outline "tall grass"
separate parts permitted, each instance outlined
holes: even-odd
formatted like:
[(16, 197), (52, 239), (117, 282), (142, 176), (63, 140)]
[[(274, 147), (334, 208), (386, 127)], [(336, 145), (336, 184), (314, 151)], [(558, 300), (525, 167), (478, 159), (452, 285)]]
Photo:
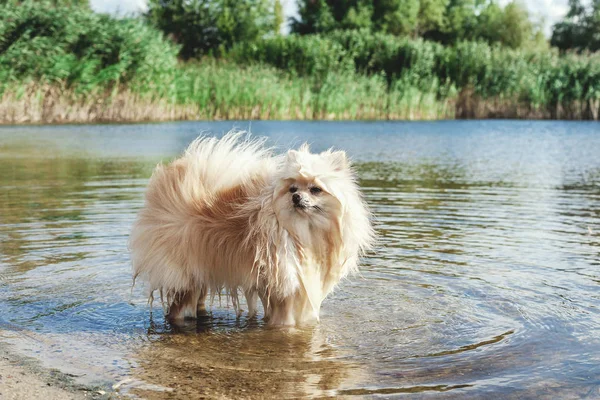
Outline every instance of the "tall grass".
[(435, 97), (441, 101), (458, 93), (462, 99), (457, 104), (457, 116), (468, 117), (504, 116), (509, 117), (598, 118), (600, 99), (600, 54), (571, 54), (561, 55), (556, 51), (515, 50), (476, 42), (462, 42), (447, 47), (420, 39), (399, 38), (389, 35), (356, 31), (342, 31), (323, 36), (292, 36), (265, 39), (251, 44), (240, 44), (232, 50), (230, 56), (239, 62), (251, 62), (258, 61), (303, 75), (310, 74), (318, 67), (318, 71), (348, 70), (348, 64), (356, 73), (371, 76), (376, 75), (385, 77), (389, 88), (397, 87), (399, 80), (408, 91), (415, 89)]
[(6, 88), (0, 100), (0, 120), (4, 123), (69, 123), (118, 121), (122, 122), (209, 119), (276, 119), (280, 120), (299, 119), (428, 119), (451, 118), (455, 110), (452, 102), (438, 100), (416, 90), (407, 91), (400, 87), (390, 90), (383, 78), (376, 76), (369, 77), (350, 73), (330, 74), (317, 84), (313, 78), (291, 76), (272, 67), (257, 65), (242, 67), (233, 63), (207, 59), (202, 62), (182, 64), (173, 70), (173, 78), (154, 91), (136, 91), (125, 85), (115, 86), (109, 89), (81, 93), (70, 85), (30, 83), (16, 84)]

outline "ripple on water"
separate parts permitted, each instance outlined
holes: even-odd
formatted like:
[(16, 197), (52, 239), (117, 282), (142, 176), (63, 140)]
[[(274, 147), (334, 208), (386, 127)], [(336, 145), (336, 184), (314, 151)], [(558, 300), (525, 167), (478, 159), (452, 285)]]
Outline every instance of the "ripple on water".
[[(504, 122), (425, 124), (259, 124), (252, 127), (283, 147), (292, 139), (271, 129), (304, 138), (312, 131), (315, 150), (342, 145), (355, 157), (366, 199), (373, 210), (380, 239), (378, 248), (369, 254), (359, 276), (347, 280), (324, 304), (321, 323), (301, 329), (275, 330), (266, 328), (261, 320), (236, 319), (226, 297), (201, 319), (174, 327), (165, 321), (158, 301), (150, 312), (144, 285), (132, 286), (126, 242), (136, 211), (142, 206), (144, 188), (155, 164), (183, 149), (203, 124), (149, 125), (138, 131), (123, 127), (88, 127), (84, 135), (76, 127), (20, 128), (8, 136), (0, 131), (0, 336), (20, 351), (89, 382), (118, 383), (119, 390), (148, 398), (352, 396), (366, 397), (402, 395), (451, 398), (567, 398), (596, 397), (600, 383), (600, 271), (600, 165), (596, 153), (600, 142), (592, 124), (554, 125)], [(53, 152), (51, 157), (34, 145), (40, 136)], [(59, 141), (48, 134), (60, 130)]]

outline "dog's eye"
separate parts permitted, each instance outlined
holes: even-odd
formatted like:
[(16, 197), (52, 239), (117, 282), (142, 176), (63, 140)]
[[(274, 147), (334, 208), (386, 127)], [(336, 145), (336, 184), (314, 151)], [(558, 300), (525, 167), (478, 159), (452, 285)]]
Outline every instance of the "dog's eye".
[(298, 192), (297, 191), (298, 189), (297, 188), (292, 186), (292, 187), (289, 188), (289, 192), (292, 193)]
[(318, 187), (314, 186), (316, 187), (311, 187), (310, 190), (311, 194), (315, 195), (321, 193), (322, 191), (322, 189)]

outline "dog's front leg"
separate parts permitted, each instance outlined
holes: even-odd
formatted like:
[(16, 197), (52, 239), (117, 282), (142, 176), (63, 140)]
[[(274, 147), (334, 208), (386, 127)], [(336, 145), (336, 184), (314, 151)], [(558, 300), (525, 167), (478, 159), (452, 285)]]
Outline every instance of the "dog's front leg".
[(294, 301), (293, 297), (290, 296), (283, 299), (277, 299), (271, 298), (269, 306), (271, 311), (269, 317), (268, 324), (272, 326), (290, 326), (295, 325), (296, 322), (293, 311)]
[(171, 321), (181, 321), (186, 318), (197, 318), (198, 311), (206, 310), (204, 304), (206, 296), (206, 289), (202, 287), (197, 289), (191, 289), (184, 292), (176, 293), (173, 297), (172, 303), (169, 305), (169, 309), (167, 317)]

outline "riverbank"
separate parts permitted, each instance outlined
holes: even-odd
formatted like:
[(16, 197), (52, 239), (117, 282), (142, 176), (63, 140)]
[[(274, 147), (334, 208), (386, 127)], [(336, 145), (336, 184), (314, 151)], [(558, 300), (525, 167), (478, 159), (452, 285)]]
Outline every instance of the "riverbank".
[(69, 400), (90, 398), (84, 395), (73, 393), (62, 388), (54, 386), (52, 384), (45, 381), (38, 376), (25, 369), (7, 357), (0, 356), (0, 398), (5, 399), (35, 399), (58, 400)]
[[(224, 79), (222, 86), (214, 80), (209, 81), (207, 89), (196, 89), (200, 94), (195, 93), (182, 99), (136, 92), (127, 88), (105, 92), (80, 94), (72, 90), (58, 87), (30, 86), (25, 90), (9, 91), (0, 97), (0, 124), (58, 124), (65, 123), (154, 122), (184, 120), (426, 120), (453, 119), (455, 106), (452, 99), (438, 101), (430, 94), (413, 91), (404, 96), (394, 93), (388, 94), (376, 87), (372, 88), (375, 93), (369, 94), (369, 89), (353, 81), (346, 98), (342, 93), (325, 90), (316, 90), (302, 81), (287, 85), (275, 77), (270, 77), (269, 87), (261, 87), (253, 83), (231, 87), (231, 81)], [(352, 97), (358, 90), (364, 93), (357, 97)]]
[(18, 355), (10, 351), (4, 343), (0, 342), (0, 399), (17, 400), (37, 399), (52, 400), (110, 399), (116, 399), (115, 394), (82, 386), (74, 383), (70, 377), (56, 370), (49, 370), (41, 367), (35, 360)]
[[(293, 82), (271, 73), (270, 68), (256, 68), (250, 71), (239, 69), (232, 72), (230, 67), (220, 73), (214, 69), (214, 80), (204, 80), (214, 68), (210, 67), (189, 82), (180, 85), (179, 92), (190, 92), (180, 98), (168, 95), (152, 95), (125, 88), (84, 93), (64, 87), (32, 84), (12, 90), (6, 90), (0, 97), (0, 124), (8, 125), (27, 124), (110, 123), (156, 122), (186, 120), (435, 120), (462, 119), (543, 119), (598, 120), (597, 104), (575, 102), (569, 107), (558, 106), (552, 109), (534, 107), (514, 100), (497, 98), (483, 99), (467, 92), (440, 100), (433, 93), (424, 93), (412, 88), (405, 91), (389, 91), (378, 82), (347, 81), (316, 88), (303, 79)], [(252, 79), (252, 73), (259, 71), (268, 81), (264, 87)], [(233, 86), (227, 75), (237, 79)]]

